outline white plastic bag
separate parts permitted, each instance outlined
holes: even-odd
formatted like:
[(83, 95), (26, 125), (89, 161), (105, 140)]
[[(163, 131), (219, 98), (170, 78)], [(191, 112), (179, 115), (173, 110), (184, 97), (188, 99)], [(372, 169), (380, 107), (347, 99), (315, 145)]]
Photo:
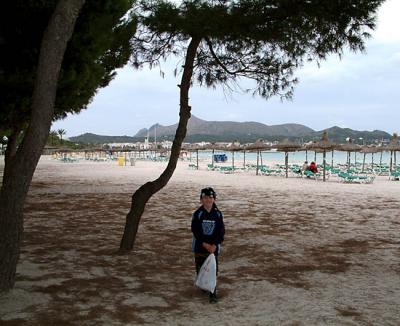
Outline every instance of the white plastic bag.
[(215, 256), (214, 254), (210, 254), (205, 261), (201, 267), (196, 279), (195, 284), (197, 286), (203, 289), (211, 292), (215, 292), (214, 291), (216, 287), (216, 261)]

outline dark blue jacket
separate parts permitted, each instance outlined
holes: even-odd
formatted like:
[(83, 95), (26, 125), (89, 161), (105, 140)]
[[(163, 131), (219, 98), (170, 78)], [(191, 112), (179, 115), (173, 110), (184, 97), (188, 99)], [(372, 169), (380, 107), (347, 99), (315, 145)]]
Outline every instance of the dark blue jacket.
[(191, 228), (193, 235), (193, 239), (192, 248), (194, 252), (199, 253), (209, 253), (202, 245), (203, 241), (204, 242), (217, 245), (217, 249), (215, 253), (216, 257), (220, 253), (221, 245), (224, 239), (225, 227), (224, 228), (223, 216), (216, 206), (215, 204), (210, 213), (206, 211), (203, 206), (202, 206), (194, 212), (192, 217)]

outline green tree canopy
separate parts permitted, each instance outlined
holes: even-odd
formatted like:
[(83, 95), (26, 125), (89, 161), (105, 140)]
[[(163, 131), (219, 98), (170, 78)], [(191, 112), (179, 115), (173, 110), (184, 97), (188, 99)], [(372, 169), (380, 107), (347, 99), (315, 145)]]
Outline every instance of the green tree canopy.
[[(73, 37), (70, 41), (64, 57), (57, 93), (54, 119), (64, 118), (67, 113), (76, 113), (87, 107), (99, 87), (106, 87), (115, 75), (115, 70), (125, 65), (128, 61), (132, 51), (130, 41), (136, 29), (136, 20), (130, 10), (135, 0), (87, 0), (81, 14), (78, 19)], [(31, 100), (40, 44), (44, 30), (56, 5), (57, 0), (35, 1), (16, 0), (4, 2), (0, 17), (0, 87), (2, 94), (0, 98), (0, 130), (21, 129), (25, 127), (30, 115)]]
[(228, 87), (233, 86), (244, 77), (253, 80), (255, 86), (248, 90), (266, 98), (276, 95), (286, 98), (291, 98), (297, 79), (293, 76), (295, 69), (301, 66), (307, 61), (319, 62), (332, 53), (342, 55), (345, 48), (355, 51), (364, 49), (364, 40), (370, 36), (369, 32), (374, 28), (375, 14), (378, 7), (385, 0), (351, 0), (347, 1), (331, 0), (277, 0), (273, 1), (257, 0), (241, 0), (223, 1), (191, 0), (178, 5), (165, 1), (146, 2), (141, 19), (142, 27), (136, 39), (135, 64), (139, 66), (146, 63), (157, 64), (171, 54), (183, 56), (187, 42), (195, 36), (201, 39), (194, 71), (195, 80), (201, 85), (210, 86), (221, 84)]
[(8, 133), (8, 137), (3, 178), (0, 190), (0, 291), (6, 291), (13, 287), (23, 229), (23, 207), (32, 177), (49, 134), (52, 120), (63, 117), (69, 112), (78, 112), (88, 104), (98, 88), (106, 86), (114, 76), (116, 68), (123, 66), (129, 59), (132, 50), (130, 39), (135, 32), (136, 21), (129, 13), (134, 0), (63, 0), (25, 1), (18, 0), (4, 2), (0, 16), (0, 125), (0, 134)]

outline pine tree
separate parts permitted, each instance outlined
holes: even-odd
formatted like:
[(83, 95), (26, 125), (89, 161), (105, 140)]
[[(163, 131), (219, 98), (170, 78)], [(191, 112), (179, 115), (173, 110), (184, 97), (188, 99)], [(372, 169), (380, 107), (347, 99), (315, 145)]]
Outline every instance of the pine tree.
[[(0, 194), (0, 291), (6, 291), (14, 286), (16, 267), (18, 262), (23, 228), (23, 208), (32, 177), (49, 134), (52, 120), (64, 116), (69, 112), (78, 112), (88, 104), (98, 88), (106, 86), (115, 74), (115, 69), (124, 65), (128, 60), (131, 53), (130, 39), (135, 31), (136, 21), (124, 18), (133, 3), (129, 0), (88, 0), (84, 6), (85, 0), (33, 1), (18, 1), (8, 1), (1, 12), (0, 47), (0, 87), (4, 93), (0, 98), (0, 132), (8, 132), (8, 137), (3, 178)], [(22, 141), (18, 141), (21, 134)], [(73, 37), (74, 26), (76, 30)]]
[(383, 0), (274, 0), (270, 1), (252, 0), (188, 0), (179, 5), (163, 1), (150, 1), (143, 4), (138, 36), (135, 40), (136, 54), (132, 62), (138, 67), (147, 64), (151, 67), (159, 65), (160, 61), (171, 56), (176, 56), (184, 61), (181, 72), (179, 121), (168, 165), (159, 178), (143, 185), (133, 194), (131, 208), (127, 215), (124, 233), (120, 246), (121, 251), (132, 250), (140, 221), (148, 199), (167, 184), (176, 167), (182, 142), (186, 135), (187, 123), (190, 117), (189, 94), (190, 85), (196, 82), (207, 87), (221, 85), (229, 89), (236, 86), (241, 79), (246, 78), (252, 80), (254, 86), (248, 91), (267, 99), (273, 96), (279, 96), (284, 99), (291, 99), (297, 80), (293, 73), (307, 61), (321, 61), (334, 52), (341, 55), (346, 47), (354, 51), (364, 51), (364, 39), (369, 37), (368, 31), (374, 28), (375, 12)]

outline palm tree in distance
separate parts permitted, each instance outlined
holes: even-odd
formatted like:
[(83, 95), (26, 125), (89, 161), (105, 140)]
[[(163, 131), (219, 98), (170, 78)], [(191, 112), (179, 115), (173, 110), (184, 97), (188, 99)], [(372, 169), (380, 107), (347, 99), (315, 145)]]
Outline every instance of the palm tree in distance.
[(64, 129), (58, 129), (57, 132), (60, 137), (60, 142), (62, 145), (63, 141), (63, 137), (66, 133), (66, 130)]
[(58, 137), (58, 132), (54, 130), (51, 130), (49, 134), (50, 138), (50, 143), (53, 147), (55, 145), (55, 141)]

